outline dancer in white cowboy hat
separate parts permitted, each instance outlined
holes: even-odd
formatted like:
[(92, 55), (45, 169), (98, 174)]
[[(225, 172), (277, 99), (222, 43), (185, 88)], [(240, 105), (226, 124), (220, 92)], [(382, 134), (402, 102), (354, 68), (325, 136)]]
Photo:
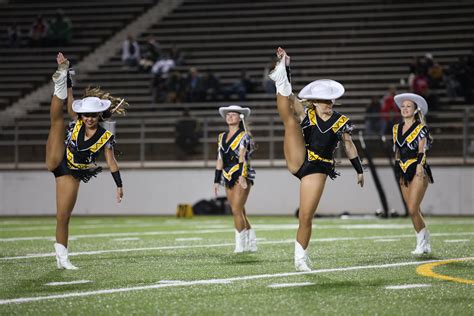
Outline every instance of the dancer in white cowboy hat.
[(351, 139), (352, 123), (347, 117), (333, 110), (335, 100), (341, 97), (344, 92), (344, 87), (339, 83), (330, 79), (317, 80), (310, 83), (303, 88), (298, 95), (301, 102), (292, 94), (289, 72), (290, 58), (280, 46), (277, 50), (278, 63), (268, 77), (275, 81), (277, 92), (277, 108), (284, 125), (285, 132), (284, 139), (284, 153), (288, 170), (301, 180), (300, 191), (299, 224), (295, 245), (295, 267), (297, 271), (311, 271), (308, 249), (312, 231), (312, 221), (323, 191), (327, 177), (334, 179), (338, 174), (335, 170), (333, 154), (339, 142), (343, 142), (346, 154), (357, 172), (357, 182), (362, 187), (364, 183), (363, 170), (356, 148)]
[(254, 230), (251, 226), (246, 213), (245, 206), (251, 187), (255, 178), (255, 172), (250, 163), (250, 159), (251, 155), (254, 150), (254, 142), (245, 122), (250, 115), (251, 111), (249, 108), (244, 108), (238, 105), (232, 105), (225, 107), (219, 107), (219, 114), (224, 118), (228, 126), (228, 132), (220, 133), (218, 139), (218, 156), (216, 164), (214, 183), (214, 191), (217, 196), (220, 183), (225, 186), (227, 197), (231, 207), (233, 215), (235, 228), (235, 248), (234, 253), (251, 252), (257, 252), (256, 234)]
[[(46, 164), (49, 171), (53, 172), (56, 180), (56, 216), (57, 220), (56, 231), (56, 242), (54, 246), (56, 251), (57, 267), (61, 269), (77, 269), (68, 259), (68, 230), (69, 222), (77, 197), (80, 181), (87, 182), (103, 169), (94, 163), (100, 152), (104, 152), (106, 161), (117, 187), (116, 194), (117, 202), (120, 202), (123, 196), (122, 182), (118, 165), (115, 159), (113, 150), (114, 140), (114, 134), (100, 126), (99, 123), (113, 114), (124, 114), (123, 106), (129, 105), (122, 99), (115, 98), (97, 88), (86, 90), (85, 98), (73, 102), (72, 83), (68, 72), (69, 62), (60, 52), (56, 58), (59, 67), (53, 75), (54, 93), (51, 100), (50, 117), (51, 124), (46, 147)], [(68, 113), (74, 121), (70, 125), (67, 137), (65, 137), (65, 127), (63, 115), (63, 106), (66, 99)]]
[(397, 94), (394, 98), (395, 102), (400, 109), (403, 120), (400, 124), (393, 125), (393, 134), (394, 148), (396, 163), (395, 168), (405, 202), (408, 208), (410, 216), (416, 232), (416, 238), (417, 242), (416, 247), (412, 254), (419, 255), (430, 253), (431, 249), (429, 238), (429, 233), (420, 210), (420, 206), (428, 185), (428, 183), (433, 183), (433, 179), (430, 167), (426, 161), (426, 152), (431, 146), (432, 140), (425, 122), (424, 117), (428, 111), (428, 105), (424, 98), (416, 94), (410, 93)]

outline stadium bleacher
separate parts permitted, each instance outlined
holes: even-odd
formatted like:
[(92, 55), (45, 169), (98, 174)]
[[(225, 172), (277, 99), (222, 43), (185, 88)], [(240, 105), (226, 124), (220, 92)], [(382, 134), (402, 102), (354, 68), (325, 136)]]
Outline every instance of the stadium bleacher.
[[(176, 68), (184, 75), (190, 67), (196, 67), (201, 71), (212, 70), (225, 86), (234, 82), (244, 68), (256, 84), (256, 91), (247, 94), (247, 101), (238, 101), (234, 95), (230, 100), (192, 103), (151, 103), (150, 75), (122, 65), (120, 52), (116, 54), (97, 70), (82, 74), (74, 89), (77, 98), (88, 85), (98, 85), (114, 94), (125, 97), (131, 105), (126, 118), (117, 118), (117, 133), (124, 160), (171, 160), (175, 158), (174, 126), (185, 108), (190, 109), (190, 113), (208, 127), (202, 139), (205, 144), (197, 154), (189, 159), (213, 159), (217, 132), (225, 128), (216, 111), (219, 106), (234, 103), (253, 107), (252, 129), (260, 146), (256, 159), (283, 158), (281, 149), (283, 130), (278, 118), (273, 95), (264, 92), (262, 86), (263, 69), (273, 55), (276, 47), (283, 46), (292, 58), (293, 89), (298, 92), (306, 83), (319, 78), (332, 78), (345, 84), (346, 92), (338, 109), (353, 119), (358, 127), (364, 128), (365, 108), (372, 96), (382, 97), (391, 84), (396, 84), (399, 92), (407, 91), (408, 64), (413, 56), (423, 56), (428, 52), (445, 67), (462, 56), (470, 55), (474, 46), (474, 2), (468, 1), (427, 1), (413, 3), (409, 1), (378, 1), (363, 0), (309, 1), (242, 1), (238, 3), (215, 1), (186, 1), (156, 25), (144, 30), (138, 40), (142, 47), (150, 34), (157, 38), (164, 50), (176, 45), (185, 52), (185, 64)], [(2, 79), (5, 83), (0, 90), (0, 100), (11, 100), (35, 88), (35, 82), (46, 82), (54, 67), (54, 48), (43, 48), (35, 50), (0, 48)], [(126, 6), (120, 1), (110, 12), (98, 3), (93, 9), (94, 13), (108, 18), (92, 29), (88, 20), (80, 18), (85, 9), (77, 2), (70, 2), (64, 9), (81, 31), (77, 33), (71, 46), (63, 50), (68, 58), (79, 60), (112, 33), (150, 6), (150, 1), (143, 0)], [(460, 98), (450, 102), (442, 85), (433, 91), (438, 95), (440, 112), (432, 113), (430, 126), (439, 140), (432, 153), (436, 156), (462, 156), (464, 125), (462, 121), (466, 107)], [(19, 140), (32, 143), (16, 153), (22, 161), (37, 161), (35, 157), (43, 157), (42, 140), (46, 141), (50, 100), (38, 100), (41, 107), (16, 120), (16, 129), (21, 131)], [(26, 6), (9, 4), (8, 14), (23, 12)], [(20, 14), (24, 26), (36, 15), (32, 12)], [(384, 156), (384, 150), (375, 142), (375, 156)], [(141, 139), (147, 141), (142, 149), (137, 142)], [(44, 14), (54, 13), (54, 4)], [(5, 27), (11, 20), (5, 19), (0, 25)], [(13, 152), (1, 159), (13, 159)], [(3, 129), (12, 131), (13, 127)]]

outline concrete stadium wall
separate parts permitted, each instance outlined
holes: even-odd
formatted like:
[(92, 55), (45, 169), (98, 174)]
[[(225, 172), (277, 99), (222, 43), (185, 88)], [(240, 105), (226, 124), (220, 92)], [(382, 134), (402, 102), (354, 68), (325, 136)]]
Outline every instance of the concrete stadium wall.
[[(115, 203), (115, 186), (109, 172), (104, 172), (86, 184), (81, 184), (79, 195), (74, 213), (84, 215), (132, 215), (136, 214), (163, 215), (175, 214), (177, 203), (188, 203), (193, 204), (201, 199), (212, 199), (212, 191), (213, 169), (204, 168), (194, 169), (130, 169), (122, 171), (125, 195), (122, 204)], [(0, 215), (55, 215), (55, 182), (52, 174), (45, 171), (0, 171)], [(422, 205), (423, 212), (428, 215), (474, 215), (474, 167), (438, 167), (433, 168), (435, 183), (429, 187)], [(299, 181), (284, 168), (258, 168), (256, 182), (251, 192), (247, 205), (248, 214), (271, 215), (292, 215), (298, 207), (299, 191)], [(365, 174), (366, 186), (362, 189), (356, 185), (355, 172), (350, 168), (338, 168), (342, 175), (334, 181), (328, 180), (318, 210), (319, 214), (339, 214), (345, 211), (355, 214), (374, 214), (375, 210), (382, 208), (370, 173)], [(403, 212), (403, 208), (392, 172), (388, 167), (381, 167), (378, 171), (385, 189), (390, 208)]]

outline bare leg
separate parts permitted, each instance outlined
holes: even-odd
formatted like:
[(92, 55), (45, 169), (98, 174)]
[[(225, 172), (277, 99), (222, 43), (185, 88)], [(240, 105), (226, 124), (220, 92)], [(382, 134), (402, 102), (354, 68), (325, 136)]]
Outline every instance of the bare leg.
[(236, 230), (240, 232), (246, 228), (246, 219), (244, 211), (245, 204), (247, 200), (250, 190), (250, 185), (245, 190), (239, 185), (236, 183), (232, 189), (226, 188), (227, 196), (233, 213), (234, 223)]
[(250, 229), (251, 227), (251, 225), (247, 216), (245, 207), (244, 206), (243, 213), (243, 214), (245, 222), (245, 229)]
[(304, 138), (300, 124), (297, 118), (292, 100), (288, 97), (277, 94), (277, 106), (280, 117), (284, 125), (285, 130), (284, 141), (284, 153), (288, 170), (293, 174), (297, 172), (305, 161), (306, 153)]
[(323, 192), (327, 176), (326, 174), (315, 173), (317, 174), (311, 174), (306, 176), (301, 179), (300, 192), (299, 224), (296, 239), (299, 244), (305, 249), (307, 248), (311, 237), (312, 229), (312, 221), (316, 210)]
[(65, 153), (65, 129), (63, 113), (63, 105), (64, 101), (53, 94), (51, 102), (50, 115), (50, 129), (47, 141), (46, 148), (46, 165), (49, 171), (54, 170), (60, 163)]
[(72, 176), (68, 175), (63, 176), (56, 178), (56, 202), (57, 206), (56, 217), (57, 221), (56, 230), (56, 241), (60, 244), (67, 248), (68, 238), (68, 228), (69, 222), (74, 206), (76, 202), (80, 182)]
[[(59, 67), (53, 75), (53, 81), (55, 85), (54, 95), (52, 97), (50, 111), (50, 129), (46, 146), (46, 165), (49, 171), (53, 171), (60, 163), (65, 153), (65, 131), (63, 111), (64, 99), (67, 99), (66, 82), (66, 76), (69, 63), (60, 52), (56, 58)], [(72, 95), (72, 89), (71, 91), (71, 97)]]
[(420, 210), (420, 205), (426, 191), (428, 184), (428, 180), (426, 177), (422, 178), (417, 176), (416, 175), (406, 189), (407, 190), (406, 194), (407, 198), (406, 199), (404, 194), (405, 201), (407, 205), (412, 222), (416, 232), (421, 231), (426, 226)]

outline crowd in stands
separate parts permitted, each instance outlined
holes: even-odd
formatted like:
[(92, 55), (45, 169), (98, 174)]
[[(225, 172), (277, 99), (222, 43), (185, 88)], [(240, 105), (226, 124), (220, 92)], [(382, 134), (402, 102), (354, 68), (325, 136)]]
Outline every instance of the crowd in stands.
[[(163, 49), (158, 41), (152, 36), (149, 37), (141, 50), (137, 41), (130, 36), (124, 41), (122, 48), (122, 60), (124, 67), (133, 68), (140, 72), (146, 73), (150, 73), (152, 78), (150, 83), (151, 99), (152, 104), (164, 102), (172, 103), (187, 102), (199, 102), (225, 100), (233, 99), (242, 100), (246, 100), (247, 94), (257, 91), (256, 84), (248, 74), (246, 70), (242, 70), (239, 77), (235, 78), (235, 81), (229, 84), (223, 84), (218, 76), (210, 70), (202, 70), (192, 66), (183, 71), (185, 63), (185, 53), (174, 44), (171, 49)], [(264, 88), (265, 92), (274, 93), (274, 88), (273, 83), (266, 82)]]
[(40, 14), (36, 18), (28, 30), (23, 30), (15, 23), (7, 28), (8, 47), (13, 48), (24, 47), (22, 46), (33, 47), (62, 46), (68, 44), (72, 37), (72, 29), (73, 31), (72, 23), (68, 17), (67, 17), (62, 9), (58, 9), (54, 17), (48, 21)]
[[(445, 88), (449, 102), (455, 102), (457, 97), (463, 97), (464, 104), (474, 104), (474, 55), (464, 56), (459, 57), (458, 61), (452, 63), (445, 67), (435, 60), (432, 54), (426, 53), (424, 57), (413, 57), (409, 65), (408, 86), (410, 91), (424, 97), (427, 101), (431, 111), (437, 111), (442, 110), (439, 106), (439, 99), (436, 93), (437, 89)], [(400, 118), (399, 111), (394, 101), (394, 97), (396, 93), (396, 85), (391, 85), (385, 95), (381, 98), (374, 95), (366, 108), (365, 131), (367, 135), (373, 135), (377, 134), (382, 135), (390, 134), (393, 126)], [(400, 83), (404, 84), (406, 80), (402, 79)]]

